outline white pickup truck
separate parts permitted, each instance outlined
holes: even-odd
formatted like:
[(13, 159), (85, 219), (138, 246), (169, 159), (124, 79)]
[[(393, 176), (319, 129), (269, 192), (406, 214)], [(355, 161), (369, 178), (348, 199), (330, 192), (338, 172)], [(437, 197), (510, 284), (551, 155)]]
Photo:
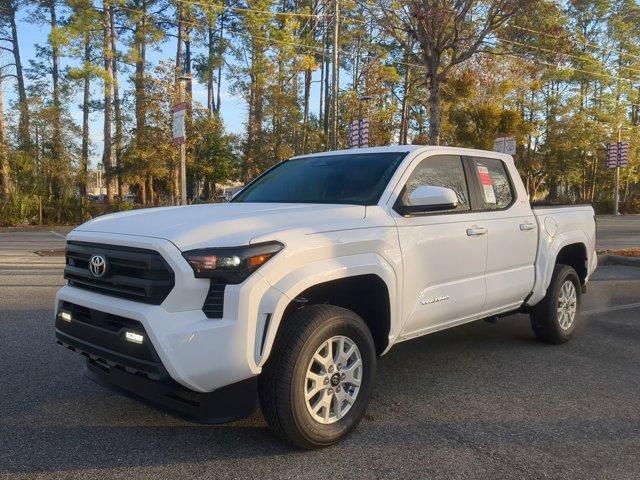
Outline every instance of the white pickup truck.
[(571, 339), (579, 320), (580, 298), (596, 265), (594, 212), (590, 206), (532, 208), (511, 156), (486, 151), (432, 146), (398, 146), (321, 153), (293, 158), (270, 169), (240, 191), (230, 203), (148, 209), (103, 216), (79, 226), (67, 236), (65, 277), (69, 283), (58, 292), (54, 309), (57, 342), (85, 356), (91, 379), (195, 420), (212, 423), (232, 420), (254, 412), (258, 398), (267, 422), (277, 434), (303, 448), (315, 448), (338, 442), (358, 424), (369, 402), (374, 384), (377, 358), (399, 342), (480, 319), (518, 312), (529, 313), (536, 338), (556, 345)]

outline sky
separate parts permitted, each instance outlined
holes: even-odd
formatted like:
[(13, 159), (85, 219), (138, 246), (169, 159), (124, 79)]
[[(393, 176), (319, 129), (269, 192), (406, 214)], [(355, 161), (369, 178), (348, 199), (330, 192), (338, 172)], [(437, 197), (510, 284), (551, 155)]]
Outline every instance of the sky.
[[(47, 25), (39, 25), (29, 21), (30, 17), (28, 8), (18, 12), (18, 30), (21, 58), (25, 69), (36, 54), (35, 44), (46, 45), (50, 31)], [(233, 133), (243, 133), (247, 116), (247, 104), (241, 97), (232, 95), (229, 91), (229, 81), (223, 77), (221, 93), (221, 112), (223, 121), (227, 130)], [(100, 161), (103, 145), (102, 139), (103, 123), (103, 115), (99, 112), (91, 112), (90, 117), (91, 162), (94, 167)], [(154, 66), (164, 59), (175, 59), (176, 41), (173, 37), (146, 52), (149, 64)], [(5, 112), (16, 99), (15, 80), (10, 76), (4, 83), (5, 103)], [(72, 116), (78, 125), (82, 123), (81, 97), (77, 96), (68, 106)], [(206, 106), (206, 85), (200, 84), (194, 80), (193, 89), (193, 100)], [(319, 93), (319, 73), (315, 72), (312, 85), (311, 105), (317, 108)], [(102, 93), (102, 84), (97, 80), (92, 83), (91, 93), (93, 99), (100, 100)], [(120, 80), (122, 87), (120, 91), (131, 86), (129, 80), (130, 73), (120, 73)], [(72, 59), (61, 58), (61, 69), (77, 63)], [(4, 53), (2, 63), (9, 63), (8, 53)]]

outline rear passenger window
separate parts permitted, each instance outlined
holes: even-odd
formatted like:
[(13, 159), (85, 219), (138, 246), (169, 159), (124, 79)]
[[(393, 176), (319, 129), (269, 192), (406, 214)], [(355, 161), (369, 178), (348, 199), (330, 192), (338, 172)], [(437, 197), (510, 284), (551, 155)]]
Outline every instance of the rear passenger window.
[(505, 208), (511, 204), (515, 196), (511, 186), (505, 165), (501, 160), (496, 159), (474, 158), (473, 162), (480, 181), (480, 193), (487, 209), (501, 209)]
[(468, 190), (464, 171), (461, 158), (453, 155), (443, 155), (425, 158), (416, 168), (407, 182), (405, 192), (406, 198), (417, 188), (421, 186), (434, 186), (450, 188), (455, 192), (458, 198), (458, 206), (453, 210), (469, 210), (470, 206)]

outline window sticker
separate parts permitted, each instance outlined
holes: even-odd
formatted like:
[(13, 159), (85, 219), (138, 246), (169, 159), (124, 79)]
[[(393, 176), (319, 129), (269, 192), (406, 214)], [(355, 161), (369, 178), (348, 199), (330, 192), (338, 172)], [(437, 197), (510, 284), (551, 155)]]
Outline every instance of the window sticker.
[(478, 171), (483, 189), (483, 194), (485, 202), (489, 204), (497, 204), (496, 197), (491, 178), (489, 171), (487, 167), (481, 165), (477, 165), (477, 171)]

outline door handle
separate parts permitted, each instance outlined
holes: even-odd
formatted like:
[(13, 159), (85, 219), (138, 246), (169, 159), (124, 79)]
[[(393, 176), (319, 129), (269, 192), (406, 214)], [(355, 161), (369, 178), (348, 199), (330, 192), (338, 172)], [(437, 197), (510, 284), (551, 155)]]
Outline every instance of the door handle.
[(487, 233), (487, 228), (474, 226), (475, 227), (469, 228), (466, 231), (467, 236), (478, 236), (483, 235)]
[(536, 228), (536, 224), (527, 222), (527, 223), (520, 224), (519, 227), (521, 231), (527, 231), (532, 230)]

